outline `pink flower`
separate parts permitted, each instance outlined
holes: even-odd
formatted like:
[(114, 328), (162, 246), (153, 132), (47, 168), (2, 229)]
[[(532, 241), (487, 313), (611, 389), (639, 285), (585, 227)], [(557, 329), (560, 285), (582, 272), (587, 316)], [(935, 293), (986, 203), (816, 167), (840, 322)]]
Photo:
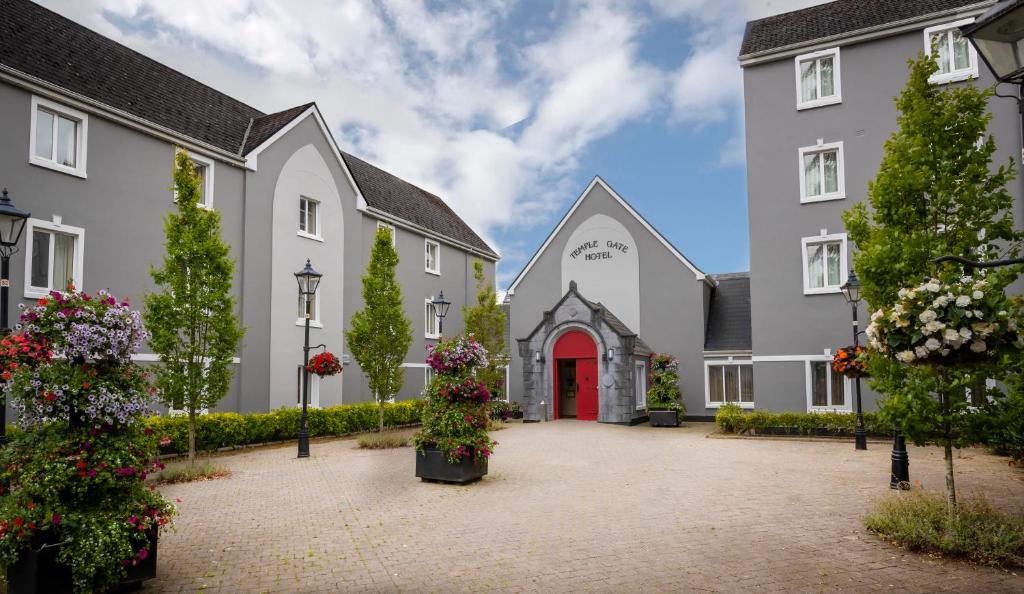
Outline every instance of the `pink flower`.
[(62, 522), (61, 521), (62, 518), (60, 514), (54, 514), (52, 517), (52, 522), (54, 525), (58, 525)]

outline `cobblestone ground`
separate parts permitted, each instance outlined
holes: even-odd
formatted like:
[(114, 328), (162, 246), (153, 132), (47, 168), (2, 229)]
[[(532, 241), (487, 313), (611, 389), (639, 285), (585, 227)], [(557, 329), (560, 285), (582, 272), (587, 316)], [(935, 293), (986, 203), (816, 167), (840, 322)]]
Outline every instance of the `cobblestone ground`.
[[(859, 520), (873, 498), (888, 495), (889, 444), (872, 442), (868, 452), (855, 452), (851, 443), (706, 438), (713, 426), (699, 423), (676, 430), (562, 421), (544, 424), (512, 425), (494, 435), (500, 444), (484, 481), (465, 487), (423, 483), (414, 477), (413, 450), (363, 451), (351, 439), (312, 443), (312, 459), (295, 460), (294, 446), (255, 450), (219, 458), (233, 472), (231, 478), (164, 487), (165, 495), (181, 499), (177, 530), (160, 539), (158, 579), (148, 583), (146, 591), (271, 592), (400, 591), (410, 592), (563, 591), (1024, 592), (1023, 575), (900, 551), (865, 532)], [(1003, 507), (1024, 507), (1024, 472), (1008, 468), (1004, 460), (972, 449), (956, 460), (959, 484), (964, 494), (979, 492)], [(943, 489), (941, 452), (934, 448), (911, 448), (911, 477), (930, 489)]]

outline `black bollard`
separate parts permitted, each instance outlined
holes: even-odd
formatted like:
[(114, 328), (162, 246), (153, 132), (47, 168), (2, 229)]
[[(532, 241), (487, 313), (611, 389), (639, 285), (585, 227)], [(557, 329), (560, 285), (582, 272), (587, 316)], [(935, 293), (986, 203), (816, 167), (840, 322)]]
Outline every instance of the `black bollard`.
[(897, 430), (894, 434), (894, 439), (891, 457), (891, 472), (890, 489), (909, 489), (909, 457), (906, 448), (905, 439), (902, 433)]

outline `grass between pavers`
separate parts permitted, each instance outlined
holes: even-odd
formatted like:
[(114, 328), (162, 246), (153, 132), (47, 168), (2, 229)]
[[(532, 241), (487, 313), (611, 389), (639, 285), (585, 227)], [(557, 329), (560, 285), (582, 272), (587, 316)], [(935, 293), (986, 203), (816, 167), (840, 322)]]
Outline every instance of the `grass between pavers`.
[(405, 447), (409, 445), (411, 437), (409, 433), (405, 432), (395, 432), (387, 431), (382, 433), (367, 433), (359, 435), (357, 438), (358, 447), (362, 449), (385, 449)]
[(194, 467), (190, 467), (186, 462), (169, 465), (159, 473), (155, 479), (156, 484), (168, 484), (210, 480), (229, 476), (230, 472), (225, 468), (210, 461), (198, 461)]
[(908, 492), (898, 492), (879, 499), (864, 520), (867, 529), (893, 544), (915, 550), (963, 558), (982, 564), (1003, 567), (1024, 567), (1024, 516), (1000, 511), (983, 499), (959, 499), (956, 513), (948, 514), (945, 494), (916, 489)]

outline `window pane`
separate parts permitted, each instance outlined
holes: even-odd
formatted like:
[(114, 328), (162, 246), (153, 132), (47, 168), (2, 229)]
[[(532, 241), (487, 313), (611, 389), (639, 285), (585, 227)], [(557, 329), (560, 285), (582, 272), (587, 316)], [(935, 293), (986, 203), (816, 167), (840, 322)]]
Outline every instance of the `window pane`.
[(824, 265), (822, 252), (823, 248), (823, 244), (813, 244), (807, 246), (807, 258), (808, 280), (809, 288), (823, 288), (824, 273), (823, 269)]
[(819, 407), (824, 407), (828, 406), (827, 382), (828, 376), (827, 362), (813, 361), (811, 364), (811, 370), (812, 406)]
[(307, 303), (304, 295), (299, 291), (297, 304), (298, 306), (298, 317), (303, 320), (308, 312), (311, 320), (315, 318), (317, 294), (311, 296)]
[(838, 151), (823, 152), (824, 166), (824, 179), (825, 193), (834, 193), (838, 192)]
[(939, 73), (944, 74), (950, 72), (949, 53), (949, 37), (946, 31), (932, 34), (932, 45), (935, 51), (934, 55), (939, 67)]
[(304, 232), (308, 232), (307, 219), (307, 209), (308, 201), (305, 199), (300, 199), (300, 209), (299, 226), (299, 230)]
[(206, 185), (207, 167), (206, 165), (193, 162), (194, 170), (198, 178), (198, 205), (206, 205)]
[(754, 402), (753, 383), (752, 365), (739, 365), (741, 389), (741, 401), (744, 402), (750, 403)]
[(739, 402), (739, 391), (738, 370), (736, 365), (724, 366), (725, 370), (725, 388), (726, 402)]
[(74, 279), (74, 261), (75, 237), (65, 234), (57, 233), (53, 235), (54, 239), (54, 248), (52, 282), (51, 287), (57, 290), (64, 290)]
[(835, 94), (834, 87), (833, 60), (832, 56), (827, 58), (824, 58), (819, 61), (821, 77), (821, 91), (820, 93), (822, 97), (828, 97)]
[(432, 335), (436, 334), (436, 309), (434, 304), (427, 301), (425, 309), (425, 334)]
[(841, 243), (829, 243), (827, 246), (827, 255), (828, 277), (827, 282), (828, 286), (839, 286), (841, 282)]
[(970, 62), (968, 40), (962, 37), (959, 29), (952, 30), (953, 50), (953, 65), (955, 70), (964, 70), (970, 68)]
[(311, 200), (307, 200), (307, 232), (313, 234), (318, 234), (318, 202)]
[(722, 382), (722, 376), (723, 370), (722, 366), (709, 366), (708, 371), (709, 393), (710, 402), (722, 403), (724, 400), (723, 396), (724, 392)]
[(983, 406), (987, 401), (987, 386), (985, 378), (979, 378), (971, 381), (970, 394), (970, 402), (972, 406)]
[[(845, 379), (843, 375), (836, 373), (830, 373), (831, 377), (831, 388), (832, 406), (841, 407), (845, 406)], [(825, 367), (829, 366), (826, 362)]]
[(41, 109), (37, 109), (36, 118), (36, 155), (48, 159), (53, 159), (53, 135), (54, 115)]
[(50, 234), (44, 231), (34, 230), (32, 240), (32, 253), (31, 276), (30, 283), (32, 286), (49, 288)]
[(77, 122), (63, 117), (58, 117), (57, 154), (56, 161), (61, 164), (71, 167), (75, 167), (76, 157), (76, 134)]
[(430, 243), (426, 243), (426, 268), (433, 271), (437, 269), (437, 254), (438, 246)]
[(801, 76), (801, 95), (802, 101), (809, 101), (817, 99), (817, 83), (816, 62), (812, 60), (800, 63)]
[(805, 186), (805, 195), (809, 197), (821, 195), (820, 162), (820, 155), (816, 153), (815, 154), (805, 155), (804, 160)]

